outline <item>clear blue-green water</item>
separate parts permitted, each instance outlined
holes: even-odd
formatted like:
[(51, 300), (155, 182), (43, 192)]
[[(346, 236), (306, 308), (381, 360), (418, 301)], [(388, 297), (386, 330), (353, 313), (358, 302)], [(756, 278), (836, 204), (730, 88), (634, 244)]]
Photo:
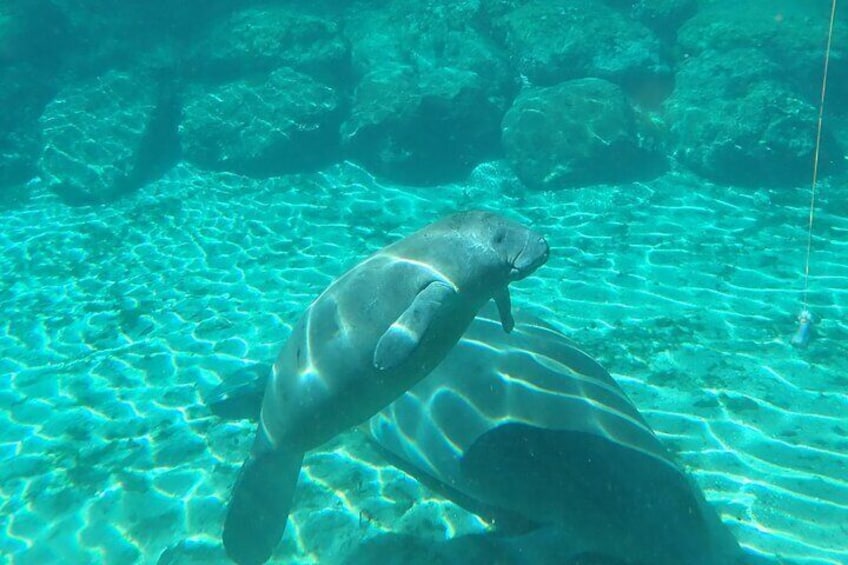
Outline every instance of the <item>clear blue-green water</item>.
[[(848, 515), (845, 325), (847, 289), (845, 187), (824, 186), (811, 268), (810, 307), (820, 320), (815, 341), (803, 352), (787, 344), (799, 306), (805, 235), (806, 192), (739, 191), (674, 174), (645, 184), (546, 194), (502, 194), (482, 174), (477, 185), (450, 185), (424, 191), (381, 184), (350, 163), (315, 175), (259, 182), (230, 175), (213, 175), (180, 166), (142, 191), (107, 208), (69, 208), (41, 190), (26, 206), (2, 212), (4, 290), (2, 426), (3, 551), (18, 563), (155, 561), (165, 548), (185, 538), (202, 545), (215, 559), (224, 502), (252, 435), (252, 424), (217, 421), (203, 406), (202, 396), (243, 364), (270, 360), (304, 305), (353, 261), (433, 218), (463, 207), (494, 208), (536, 227), (549, 237), (552, 258), (535, 276), (514, 286), (514, 300), (564, 329), (610, 369), (659, 435), (680, 457), (743, 545), (804, 563), (839, 563), (845, 560), (845, 526)], [(432, 494), (383, 460), (351, 433), (308, 457), (297, 505), (278, 555), (296, 562), (325, 561), (375, 529), (441, 535), (482, 531), (483, 522)], [(363, 524), (362, 510), (375, 518)]]
[[(144, 28), (161, 21), (145, 11), (134, 34), (124, 33), (135, 20), (86, 4), (97, 17), (67, 18), (69, 1), (38, 4), (44, 18), (26, 21), (30, 48), (9, 33), (28, 4), (14, 1), (0, 8), (0, 93), (8, 110), (0, 120), (0, 439), (0, 564), (227, 563), (220, 532), (232, 486), (253, 440), (255, 422), (217, 418), (205, 403), (216, 387), (248, 366), (272, 361), (302, 312), (326, 286), (365, 256), (450, 213), (475, 208), (495, 211), (543, 233), (551, 245), (550, 260), (532, 276), (511, 286), (514, 306), (540, 317), (569, 336), (608, 369), (744, 548), (780, 564), (835, 565), (848, 564), (848, 187), (838, 151), (828, 152), (811, 223), (809, 182), (754, 181), (761, 170), (722, 172), (745, 179), (745, 186), (712, 183), (677, 161), (681, 152), (665, 148), (670, 165), (641, 180), (552, 190), (525, 189), (496, 148), (488, 146), (442, 172), (425, 157), (450, 153), (389, 144), (358, 160), (336, 143), (297, 174), (264, 174), (270, 165), (239, 146), (252, 177), (226, 172), (226, 158), (210, 167), (121, 145), (125, 138), (100, 139), (110, 128), (75, 129), (78, 108), (99, 116), (85, 90), (113, 69), (128, 73), (115, 83), (131, 98), (137, 65), (147, 73), (170, 56), (179, 63), (168, 69), (189, 83), (213, 80), (194, 67), (203, 48), (183, 61)], [(494, 526), (393, 465), (356, 429), (307, 454), (287, 530), (272, 559), (280, 563), (342, 563), (358, 545), (383, 533), (405, 534), (429, 543), (492, 530)], [(399, 55), (382, 37), (367, 38), (364, 12), (386, 8), (379, 3), (322, 3), (330, 17), (348, 10), (355, 45), (350, 73), (330, 79), (315, 70), (320, 93), (328, 81), (346, 102), (325, 101), (329, 113), (347, 111), (357, 83), (377, 52), (426, 72), (444, 63), (424, 39)], [(93, 135), (67, 162), (69, 177), (108, 181), (110, 160), (123, 152), (150, 168), (130, 175), (137, 186), (70, 200), (53, 182), (62, 175), (61, 165), (43, 163), (48, 144), (72, 152), (80, 147), (51, 139), (29, 165), (20, 165), (28, 126), (35, 146), (55, 121), (71, 123), (69, 137)], [(820, 66), (807, 75), (806, 62), (820, 62), (818, 40), (783, 69), (809, 110), (817, 100)], [(839, 92), (845, 93), (844, 49), (836, 48), (833, 111), (825, 115), (831, 148), (848, 140)], [(804, 300), (808, 235), (810, 239), (808, 305), (815, 319), (814, 339), (802, 350), (790, 344)], [(195, 19), (190, 6), (174, 14), (176, 29), (200, 31), (229, 13), (213, 1), (209, 13)], [(519, 66), (545, 77), (544, 69), (503, 56), (516, 90), (535, 87)], [(516, 2), (462, 2), (448, 15), (495, 14)], [(785, 21), (769, 13), (750, 34), (765, 50), (774, 46), (771, 24)], [(411, 156), (409, 177), (455, 181), (411, 187), (392, 159)], [(113, 97), (118, 130), (152, 107), (149, 100), (123, 112)], [(639, 115), (662, 135), (671, 135), (659, 107)], [(9, 94), (29, 72), (35, 75), (32, 99)], [(336, 57), (303, 49), (308, 70)], [(240, 46), (219, 56), (250, 59), (253, 47)], [(737, 36), (738, 26), (711, 31), (708, 40)], [(386, 165), (387, 175), (375, 177), (361, 161)], [(109, 41), (73, 41), (80, 30)], [(403, 28), (425, 35), (439, 26), (416, 25)], [(802, 159), (795, 177), (807, 178), (808, 161)], [(754, 59), (732, 55), (729, 68)], [(427, 131), (433, 144), (455, 142)], [(63, 99), (65, 81), (79, 95)], [(816, 134), (792, 130), (806, 144)], [(214, 80), (234, 79), (235, 65)], [(195, 131), (206, 131), (194, 106)], [(244, 75), (255, 81), (256, 67), (243, 67)], [(625, 62), (644, 54), (623, 49)], [(298, 123), (284, 137), (310, 129)], [(282, 95), (264, 105), (292, 103)], [(480, 135), (497, 147), (498, 135)]]

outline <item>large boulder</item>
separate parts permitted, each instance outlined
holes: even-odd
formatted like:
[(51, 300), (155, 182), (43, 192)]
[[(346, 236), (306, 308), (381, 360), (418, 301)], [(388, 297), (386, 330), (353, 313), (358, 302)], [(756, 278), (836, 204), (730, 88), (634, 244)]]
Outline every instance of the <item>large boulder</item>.
[[(94, 76), (110, 69), (137, 67), (159, 68), (169, 66), (182, 57), (185, 46), (212, 21), (232, 10), (230, 0), (153, 0), (118, 2), (111, 0), (4, 0), (4, 4), (11, 4), (30, 31), (19, 44), (19, 48), (32, 55), (31, 62), (40, 65), (62, 63), (76, 75)], [(245, 0), (242, 4), (259, 0)]]
[(38, 131), (32, 124), (24, 124), (8, 129), (0, 130), (0, 192), (4, 197), (4, 202), (9, 197), (13, 199), (23, 195), (19, 190), (15, 190), (16, 195), (6, 194), (5, 191), (14, 186), (21, 187), (36, 174), (36, 161), (40, 149)]
[(341, 101), (335, 89), (294, 70), (284, 67), (266, 75), (234, 81), (217, 86), (197, 85), (187, 92), (180, 132), (184, 157), (198, 166), (213, 170), (225, 170), (253, 176), (266, 176), (311, 170), (339, 157), (338, 130), (341, 114)]
[[(771, 60), (761, 49), (739, 48), (723, 52), (707, 51), (689, 59), (677, 72), (675, 91), (666, 102), (665, 120), (670, 130), (675, 154), (678, 160), (706, 178), (719, 182), (759, 186), (797, 185), (809, 180), (817, 125), (817, 106), (783, 79), (784, 68)], [(823, 137), (822, 170), (826, 171), (841, 160), (841, 151), (826, 128)]]
[[(728, 62), (752, 68), (764, 58), (759, 56), (749, 61), (737, 58), (742, 49), (756, 49), (767, 59), (779, 65), (780, 73), (779, 79), (811, 101), (815, 100), (819, 93), (829, 17), (830, 2), (799, 2), (795, 0), (713, 0), (702, 4), (697, 14), (686, 22), (679, 31), (677, 51), (689, 58), (717, 54), (728, 54)], [(829, 94), (833, 100), (840, 100), (848, 96), (848, 44), (838, 40), (833, 42), (832, 49)], [(848, 19), (838, 17), (835, 23), (834, 37), (843, 39), (848, 33)]]
[(521, 180), (530, 188), (544, 190), (581, 186), (590, 184), (632, 181), (657, 173), (662, 168), (662, 161), (640, 125), (637, 115), (621, 88), (603, 79), (580, 79), (545, 88), (528, 88), (520, 94), (503, 120), (503, 144), (507, 157)]
[[(740, 3), (734, 0), (713, 0), (700, 6), (699, 11), (680, 28), (676, 49), (680, 59), (674, 91), (665, 103), (665, 120), (671, 132), (674, 153), (680, 161), (705, 177), (719, 182), (757, 186), (790, 186), (808, 182), (814, 152), (824, 47), (829, 16), (828, 3), (785, 0), (752, 0)], [(839, 146), (832, 127), (842, 110), (837, 101), (848, 97), (848, 59), (845, 46), (834, 42), (828, 87), (828, 103), (825, 108), (821, 165), (823, 174), (842, 166), (844, 149)], [(836, 19), (836, 37), (848, 31), (844, 20)]]
[(55, 71), (68, 56), (76, 42), (65, 14), (49, 0), (4, 0), (0, 5), (0, 67), (25, 65), (35, 70), (44, 70)]
[(149, 76), (112, 71), (96, 78), (67, 86), (47, 105), (39, 120), (43, 138), (43, 148), (38, 164), (41, 177), (62, 199), (71, 204), (88, 204), (108, 201), (133, 190), (161, 175), (178, 157), (179, 149), (176, 133), (179, 100), (171, 83), (152, 80)]
[[(12, 186), (20, 187), (38, 173), (36, 165), (41, 149), (40, 130), (38, 126), (38, 118), (53, 93), (51, 83), (40, 78), (36, 70), (27, 66), (7, 66), (0, 69), (0, 106), (8, 110), (0, 114), (0, 192)], [(21, 195), (19, 190), (14, 190), (13, 199)]]
[(662, 40), (666, 42), (672, 42), (675, 38), (678, 30), (683, 23), (697, 12), (699, 0), (608, 0), (610, 5), (629, 15), (653, 31)]
[(423, 72), (430, 68), (447, 66), (471, 70), (487, 79), (498, 81), (505, 80), (505, 73), (509, 73), (502, 55), (478, 29), (479, 9), (476, 2), (456, 2), (449, 0), (433, 0), (425, 3), (415, 0), (398, 0), (368, 7), (364, 4), (347, 13), (344, 23), (344, 32), (351, 44), (352, 60), (355, 73), (362, 76), (383, 65), (402, 64), (410, 65)]
[(601, 77), (626, 86), (669, 74), (669, 67), (662, 55), (661, 43), (655, 34), (639, 22), (597, 0), (532, 0), (510, 10), (505, 10), (491, 21), (493, 33), (506, 49), (513, 65), (533, 86), (550, 86), (567, 80), (585, 77)]
[(498, 152), (499, 124), (504, 111), (505, 99), (490, 97), (490, 86), (480, 76), (469, 70), (447, 67), (433, 69), (423, 75), (408, 66), (382, 66), (361, 79), (354, 93), (351, 115), (343, 125), (342, 134), (348, 155), (364, 164), (373, 173), (401, 182), (413, 184), (431, 184), (462, 178), (478, 163)]
[(303, 7), (265, 5), (237, 10), (219, 20), (203, 32), (191, 48), (182, 70), (191, 76), (217, 81), (238, 79), (255, 73), (267, 73), (284, 65), (332, 84), (348, 78), (350, 59), (349, 48), (336, 21), (323, 16), (311, 14)]
[(351, 13), (344, 29), (352, 44), (354, 73), (361, 77), (354, 91), (350, 116), (343, 125), (342, 136), (348, 155), (368, 167), (372, 172), (400, 182), (415, 184), (431, 184), (462, 179), (480, 162), (492, 158), (500, 152), (499, 124), (516, 90), (516, 81), (502, 55), (474, 26), (476, 12), (473, 3), (441, 3), (438, 7), (405, 0), (379, 8)]

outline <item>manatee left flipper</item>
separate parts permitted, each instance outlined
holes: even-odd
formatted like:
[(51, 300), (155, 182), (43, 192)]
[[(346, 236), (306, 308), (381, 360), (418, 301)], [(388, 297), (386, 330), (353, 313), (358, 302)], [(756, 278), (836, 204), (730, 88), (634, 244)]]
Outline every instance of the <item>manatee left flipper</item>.
[(456, 294), (454, 288), (444, 281), (433, 281), (418, 293), (410, 305), (379, 339), (373, 357), (373, 365), (380, 370), (386, 370), (397, 366), (407, 359), (417, 347), (436, 314), (443, 306), (445, 302)]
[(508, 286), (505, 286), (494, 294), (493, 299), (495, 301), (503, 328), (506, 333), (510, 333), (514, 327), (515, 324), (514, 319), (511, 313), (511, 300)]
[(271, 364), (258, 363), (240, 370), (233, 374), (225, 377), (222, 383), (205, 396), (204, 402), (211, 412), (220, 418), (227, 420), (245, 419), (258, 420), (266, 386), (271, 373), (272, 368)]

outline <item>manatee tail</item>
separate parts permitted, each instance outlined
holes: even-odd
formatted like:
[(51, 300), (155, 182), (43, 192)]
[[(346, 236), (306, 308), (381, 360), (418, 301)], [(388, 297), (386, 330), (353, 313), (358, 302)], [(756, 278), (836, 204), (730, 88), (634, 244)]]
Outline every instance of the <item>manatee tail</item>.
[(242, 467), (234, 487), (224, 524), (223, 542), (227, 555), (239, 565), (258, 565), (268, 560), (284, 532), (304, 454), (300, 452), (292, 453), (281, 450), (263, 452), (248, 459)]

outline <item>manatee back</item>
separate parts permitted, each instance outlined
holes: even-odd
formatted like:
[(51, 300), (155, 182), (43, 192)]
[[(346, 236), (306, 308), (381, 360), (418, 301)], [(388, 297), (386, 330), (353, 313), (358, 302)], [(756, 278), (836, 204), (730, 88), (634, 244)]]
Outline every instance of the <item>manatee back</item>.
[(506, 335), (497, 327), (493, 308), (486, 308), (475, 320), (463, 338), (437, 370), (369, 422), (370, 433), (379, 444), (427, 474), (486, 504), (514, 511), (539, 523), (557, 523), (558, 529), (586, 551), (610, 548), (617, 556), (637, 555), (655, 564), (689, 563), (715, 565), (732, 562), (740, 552), (736, 541), (704, 499), (698, 488), (675, 464), (640, 414), (606, 370), (561, 334), (534, 319), (517, 315), (514, 334)]
[(484, 434), (499, 424), (513, 422), (549, 429), (568, 430), (602, 436), (671, 464), (664, 449), (633, 405), (603, 367), (558, 332), (532, 318), (520, 315), (514, 331), (508, 335), (503, 331), (494, 306), (488, 304), (477, 316), (457, 345), (434, 372), (371, 421), (370, 431), (379, 441), (446, 482), (462, 481), (459, 458)]

